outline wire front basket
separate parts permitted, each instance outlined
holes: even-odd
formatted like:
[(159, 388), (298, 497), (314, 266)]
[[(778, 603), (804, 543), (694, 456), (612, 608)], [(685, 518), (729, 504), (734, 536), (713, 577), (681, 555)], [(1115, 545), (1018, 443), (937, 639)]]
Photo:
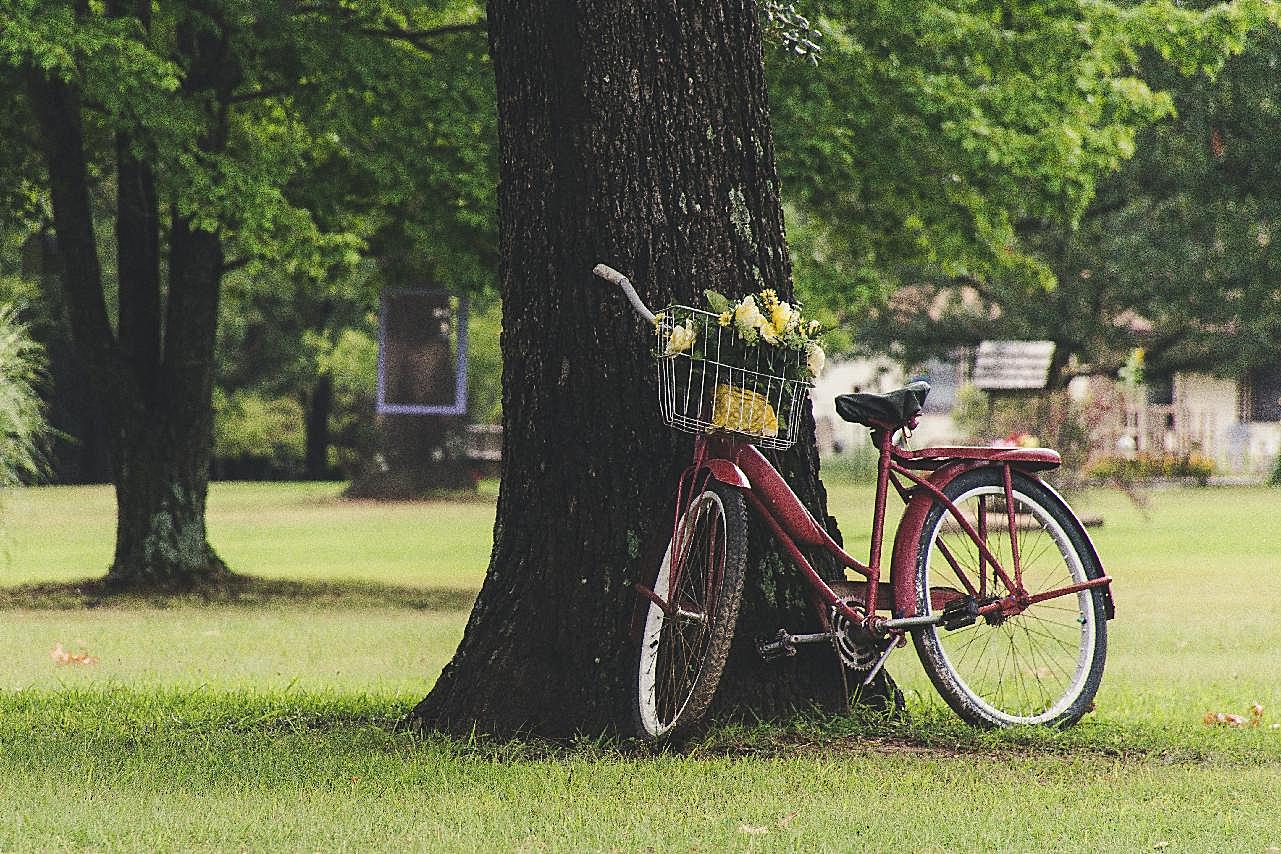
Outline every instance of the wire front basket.
[(703, 434), (719, 432), (735, 434), (758, 446), (779, 450), (787, 449), (798, 440), (802, 407), (811, 386), (808, 375), (804, 352), (759, 343), (745, 346), (732, 324), (723, 327), (717, 314), (684, 306), (670, 306), (659, 315), (656, 325), (659, 408), (665, 424), (683, 431)]

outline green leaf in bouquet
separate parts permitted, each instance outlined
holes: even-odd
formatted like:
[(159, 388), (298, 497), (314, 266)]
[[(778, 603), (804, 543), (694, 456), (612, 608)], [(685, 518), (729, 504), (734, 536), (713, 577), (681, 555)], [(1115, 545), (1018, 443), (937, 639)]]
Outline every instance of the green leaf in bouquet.
[(730, 310), (731, 306), (729, 299), (722, 294), (712, 289), (706, 289), (704, 293), (710, 311), (718, 315)]

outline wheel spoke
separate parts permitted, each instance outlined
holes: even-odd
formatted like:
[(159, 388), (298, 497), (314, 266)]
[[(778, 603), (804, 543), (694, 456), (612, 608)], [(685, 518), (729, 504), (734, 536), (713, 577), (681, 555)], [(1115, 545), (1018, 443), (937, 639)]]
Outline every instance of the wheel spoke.
[[(698, 717), (711, 693), (704, 687), (718, 679), (741, 589), (745, 541), (745, 518), (741, 498), (732, 493), (728, 498), (737, 525), (732, 533), (728, 530), (726, 500), (716, 488), (708, 488), (691, 501), (675, 532), (653, 588), (669, 598), (669, 612), (651, 602), (647, 614), (637, 676), (637, 706), (642, 734), (650, 738), (662, 738), (683, 722)], [(733, 590), (724, 589), (729, 577), (727, 563), (731, 550), (735, 564), (732, 570)], [(721, 650), (717, 657), (710, 655), (713, 648)], [(716, 659), (709, 673), (709, 661)]]
[[(953, 632), (936, 626), (916, 630), (915, 639), (924, 665), (945, 698), (966, 719), (985, 725), (1076, 720), (1089, 704), (1101, 673), (1104, 629), (1093, 592), (1084, 592), (1036, 602), (1009, 618), (995, 615)], [(949, 496), (965, 518), (976, 520), (986, 511), (986, 545), (1008, 575), (1014, 579), (1012, 556), (1017, 550), (1023, 592), (1033, 595), (1077, 584), (1102, 574), (1091, 554), (1080, 551), (1070, 535), (1071, 513), (1049, 492), (1022, 475), (1015, 473), (1016, 526), (1011, 530), (1000, 469), (979, 469), (959, 477), (949, 485)], [(918, 607), (929, 610), (928, 589), (953, 585), (958, 572), (969, 575), (976, 589), (986, 590), (982, 605), (1011, 594), (969, 535), (948, 522), (946, 510), (937, 502), (928, 517), (917, 579)], [(935, 543), (945, 543), (956, 567), (945, 559)], [(1049, 496), (1044, 502), (1037, 498), (1038, 491)]]

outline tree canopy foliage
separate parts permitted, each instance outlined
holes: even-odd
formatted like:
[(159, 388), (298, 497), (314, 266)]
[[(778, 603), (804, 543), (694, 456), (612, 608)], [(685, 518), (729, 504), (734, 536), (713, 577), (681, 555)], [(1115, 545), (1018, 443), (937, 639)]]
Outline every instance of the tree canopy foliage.
[(236, 271), (250, 276), (263, 293), (343, 278), (365, 257), (377, 257), (381, 268), (468, 291), (487, 287), (493, 256), (492, 113), (475, 107), (488, 101), (487, 62), (474, 3), (257, 4), (235, 0), (64, 2), (14, 0), (0, 24), (0, 116), (10, 123), (0, 155), (6, 184), (5, 232), (53, 229), (71, 334), (107, 410), (121, 519), (113, 574), (158, 560), (165, 576), (219, 561), (203, 543), (204, 481), (211, 439), (213, 351), (223, 276)]
[(1253, 32), (1245, 50), (1215, 76), (1168, 80), (1178, 113), (1177, 121), (1145, 130), (1134, 160), (1108, 183), (1082, 226), (1076, 276), (1083, 270), (1106, 283), (1116, 305), (1143, 321), (1135, 342), (1145, 346), (1153, 371), (1194, 370), (1231, 375), (1276, 363), (1281, 349), (1281, 243), (1281, 163), (1276, 155), (1281, 146), (1281, 33), (1272, 27)]
[[(965, 283), (997, 299), (1013, 324), (1062, 316), (1043, 309), (1057, 283), (1062, 286), (1061, 257), (1053, 242), (1038, 238), (1047, 226), (1073, 232), (1096, 195), (1097, 186), (1136, 152), (1137, 133), (1174, 114), (1174, 100), (1165, 86), (1180, 76), (1213, 72), (1244, 45), (1247, 32), (1271, 13), (1271, 6), (1251, 0), (1199, 11), (1160, 1), (1123, 5), (1106, 2), (880, 2), (832, 0), (810, 4), (824, 35), (822, 58), (815, 69), (796, 63), (773, 64), (774, 109), (784, 189), (790, 205), (794, 256), (802, 289), (857, 316), (870, 306), (882, 325), (871, 330), (872, 340), (883, 347), (897, 334), (920, 340), (895, 325), (904, 320), (938, 325), (941, 313), (926, 310), (942, 292)], [(889, 298), (904, 284), (918, 285), (930, 294), (907, 311), (893, 312)], [(944, 346), (950, 335), (936, 329), (933, 335)], [(987, 319), (987, 310), (963, 321)]]

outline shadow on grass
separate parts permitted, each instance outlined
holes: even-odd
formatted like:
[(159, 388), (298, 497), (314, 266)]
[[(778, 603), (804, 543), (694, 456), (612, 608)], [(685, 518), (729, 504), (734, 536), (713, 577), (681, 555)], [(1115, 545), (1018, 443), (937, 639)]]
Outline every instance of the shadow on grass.
[(170, 592), (119, 590), (109, 586), (99, 579), (60, 583), (39, 583), (0, 588), (0, 609), (71, 610), (118, 607), (146, 607), (159, 608), (196, 605), (213, 605), (251, 607), (270, 606), (336, 606), (346, 608), (400, 608), (431, 611), (457, 611), (470, 609), (477, 594), (475, 589), (446, 587), (424, 588), (355, 580), (317, 581), (280, 580), (238, 575), (217, 584), (186, 591)]
[(273, 742), (283, 736), (329, 739), (338, 750), (392, 752), (406, 757), (422, 751), (447, 758), (505, 764), (572, 760), (614, 762), (784, 761), (813, 758), (829, 764), (885, 754), (930, 761), (1034, 762), (1044, 760), (1077, 763), (1221, 764), (1272, 765), (1281, 761), (1281, 746), (1261, 731), (1207, 731), (1157, 723), (1086, 722), (1071, 730), (1015, 730), (983, 732), (929, 711), (894, 720), (873, 714), (830, 718), (804, 714), (786, 722), (712, 725), (688, 741), (655, 749), (616, 734), (553, 740), (530, 736), (501, 740), (478, 733), (465, 737), (406, 729), (405, 716), (420, 697), (412, 695), (293, 691), (259, 693), (202, 687), (196, 689), (107, 687), (36, 689), (0, 692), (0, 724), (10, 753), (56, 738), (61, 750), (76, 751), (105, 743), (122, 745), (215, 742), (223, 747), (260, 739)]

